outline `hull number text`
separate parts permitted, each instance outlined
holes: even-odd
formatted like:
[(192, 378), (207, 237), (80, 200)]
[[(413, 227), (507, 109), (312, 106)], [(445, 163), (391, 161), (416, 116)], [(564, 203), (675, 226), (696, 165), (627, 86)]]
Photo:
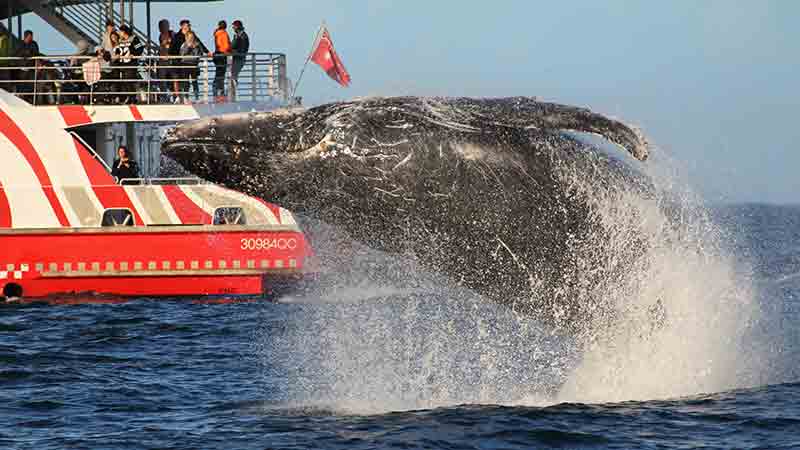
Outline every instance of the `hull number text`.
[(241, 238), (241, 250), (269, 250), (273, 249), (286, 250), (293, 250), (297, 248), (297, 242), (296, 238)]

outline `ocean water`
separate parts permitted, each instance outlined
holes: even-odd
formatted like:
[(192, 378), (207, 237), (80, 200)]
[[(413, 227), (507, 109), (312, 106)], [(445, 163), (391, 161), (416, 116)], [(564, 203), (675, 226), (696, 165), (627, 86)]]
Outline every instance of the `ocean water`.
[(60, 304), (31, 304), (0, 307), (0, 449), (113, 449), (444, 448), (448, 449), (607, 448), (800, 448), (800, 207), (738, 205), (711, 209), (713, 222), (721, 229), (734, 263), (704, 254), (698, 261), (688, 256), (647, 271), (666, 296), (667, 324), (643, 336), (599, 338), (595, 345), (579, 345), (556, 332), (545, 332), (532, 318), (522, 317), (435, 282), (405, 286), (358, 283), (351, 278), (340, 285), (270, 301), (256, 299), (94, 302), (89, 298), (64, 298)]

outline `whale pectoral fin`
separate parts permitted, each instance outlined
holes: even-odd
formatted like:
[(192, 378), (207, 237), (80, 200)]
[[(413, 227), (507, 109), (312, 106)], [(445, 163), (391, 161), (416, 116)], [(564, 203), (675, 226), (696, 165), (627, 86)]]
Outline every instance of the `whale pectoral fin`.
[(549, 103), (543, 106), (543, 110), (534, 122), (527, 126), (531, 129), (556, 129), (568, 132), (588, 133), (600, 136), (610, 142), (620, 146), (638, 160), (645, 161), (649, 155), (649, 143), (640, 131), (636, 128), (619, 121), (591, 111), (587, 109), (572, 106)]

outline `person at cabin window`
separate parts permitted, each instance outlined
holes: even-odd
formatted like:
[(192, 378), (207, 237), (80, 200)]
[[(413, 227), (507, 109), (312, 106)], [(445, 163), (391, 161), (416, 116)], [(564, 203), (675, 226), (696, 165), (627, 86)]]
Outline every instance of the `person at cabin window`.
[(136, 179), (139, 178), (139, 172), (137, 163), (132, 159), (126, 146), (123, 145), (118, 148), (118, 153), (117, 157), (114, 161), (112, 168), (112, 175), (120, 184), (124, 184), (124, 180)]
[(231, 45), (233, 54), (232, 78), (233, 90), (235, 90), (238, 85), (238, 78), (245, 64), (246, 56), (249, 51), (249, 37), (245, 30), (245, 29), (241, 20), (235, 20), (232, 25), (234, 32), (234, 37)]
[(227, 69), (227, 57), (231, 52), (231, 44), (227, 29), (227, 22), (221, 19), (214, 34), (215, 44), (215, 49), (213, 61), (215, 66), (215, 75), (213, 87), (215, 97), (225, 97), (225, 77)]
[(133, 35), (132, 31), (128, 25), (121, 25), (119, 32), (120, 40), (119, 44), (115, 49), (115, 53), (118, 57), (119, 65), (121, 68), (123, 79), (121, 83), (121, 87), (124, 91), (123, 98), (126, 103), (135, 103), (138, 86), (139, 73), (138, 70), (139, 57), (144, 53), (145, 46), (138, 36)]
[(202, 56), (202, 51), (197, 43), (197, 39), (195, 33), (190, 31), (186, 36), (186, 40), (180, 49), (180, 54), (183, 58), (181, 63), (185, 66), (184, 73), (182, 76), (184, 80), (190, 80), (182, 82), (181, 92), (187, 92), (185, 100), (188, 104), (190, 102), (188, 93), (189, 85), (189, 81), (193, 82), (194, 88), (195, 100), (199, 100), (199, 91), (197, 82), (197, 78), (199, 74), (199, 70), (198, 65), (200, 56)]

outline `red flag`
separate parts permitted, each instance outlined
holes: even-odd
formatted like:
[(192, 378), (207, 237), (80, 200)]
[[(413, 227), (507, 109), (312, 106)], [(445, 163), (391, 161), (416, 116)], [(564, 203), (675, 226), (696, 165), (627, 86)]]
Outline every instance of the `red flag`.
[(335, 51), (327, 28), (323, 27), (321, 36), (313, 53), (311, 59), (323, 69), (330, 77), (341, 85), (347, 87), (350, 83), (350, 77), (340, 59)]

